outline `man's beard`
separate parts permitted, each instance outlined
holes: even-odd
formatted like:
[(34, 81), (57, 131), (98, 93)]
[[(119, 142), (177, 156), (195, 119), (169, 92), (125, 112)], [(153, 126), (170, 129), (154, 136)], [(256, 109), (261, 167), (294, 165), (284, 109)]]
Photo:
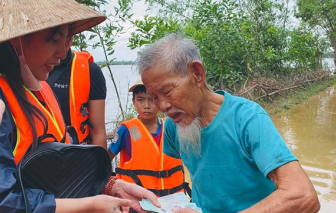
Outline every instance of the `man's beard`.
[(178, 138), (179, 138), (180, 146), (180, 150), (190, 156), (190, 152), (194, 154), (197, 158), (201, 156), (201, 136), (202, 130), (203, 128), (202, 123), (200, 118), (195, 118), (190, 125), (182, 125), (177, 124)]

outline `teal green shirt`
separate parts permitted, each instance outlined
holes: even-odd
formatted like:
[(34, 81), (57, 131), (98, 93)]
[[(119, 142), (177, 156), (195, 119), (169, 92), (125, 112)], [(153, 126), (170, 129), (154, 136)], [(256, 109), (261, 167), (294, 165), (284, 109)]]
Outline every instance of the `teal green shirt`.
[(181, 158), (189, 171), (192, 182), (192, 200), (202, 209), (203, 213), (232, 213), (240, 211), (250, 207), (263, 199), (275, 190), (275, 185), (267, 176), (269, 172), (289, 162), (297, 159), (288, 148), (273, 123), (270, 117), (261, 106), (256, 103), (240, 97), (233, 96), (226, 92), (222, 91), (218, 91), (219, 94), (225, 95), (225, 99), (218, 113), (210, 124), (203, 129), (201, 136), (201, 157), (197, 157), (191, 151), (188, 155), (180, 150), (179, 143), (177, 135), (176, 126), (171, 119), (167, 118), (165, 123), (164, 146), (164, 153), (172, 157)]

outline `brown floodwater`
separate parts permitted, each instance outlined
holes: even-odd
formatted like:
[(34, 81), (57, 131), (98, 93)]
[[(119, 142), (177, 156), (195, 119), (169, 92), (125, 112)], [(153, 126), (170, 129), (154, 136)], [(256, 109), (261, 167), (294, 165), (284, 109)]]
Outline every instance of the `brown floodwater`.
[(298, 158), (302, 166), (311, 180), (316, 190), (322, 205), (320, 212), (324, 213), (331, 212), (336, 212), (336, 84), (322, 92), (308, 99), (301, 104), (289, 110), (284, 113), (273, 115), (272, 119), (281, 134), (285, 140), (288, 146)]
[[(321, 205), (320, 213), (336, 213), (336, 84), (322, 92), (308, 99), (299, 105), (283, 113), (276, 114), (272, 116), (272, 120), (289, 147), (299, 160), (302, 166), (311, 180), (318, 194)], [(190, 177), (186, 169), (186, 181), (190, 183)]]

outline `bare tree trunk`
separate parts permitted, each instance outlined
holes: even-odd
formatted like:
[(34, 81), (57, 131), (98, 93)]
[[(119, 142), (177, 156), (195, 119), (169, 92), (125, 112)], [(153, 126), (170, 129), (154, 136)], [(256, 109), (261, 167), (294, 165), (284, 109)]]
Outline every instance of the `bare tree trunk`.
[(336, 73), (336, 45), (333, 46), (334, 52), (334, 73)]

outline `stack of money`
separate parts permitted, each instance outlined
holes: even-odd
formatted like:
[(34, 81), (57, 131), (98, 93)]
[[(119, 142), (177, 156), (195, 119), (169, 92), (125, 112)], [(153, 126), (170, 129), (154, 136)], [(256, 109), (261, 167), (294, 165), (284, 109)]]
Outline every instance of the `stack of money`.
[(143, 199), (140, 203), (141, 207), (145, 210), (150, 212), (159, 213), (171, 213), (173, 209), (180, 208), (191, 208), (196, 210), (200, 212), (200, 213), (203, 211), (198, 207), (197, 207), (195, 203), (190, 203), (188, 197), (182, 192), (178, 193), (176, 193), (171, 195), (165, 196), (158, 198), (158, 202), (160, 203), (161, 207), (162, 208), (159, 208), (153, 205), (151, 201), (147, 199)]

